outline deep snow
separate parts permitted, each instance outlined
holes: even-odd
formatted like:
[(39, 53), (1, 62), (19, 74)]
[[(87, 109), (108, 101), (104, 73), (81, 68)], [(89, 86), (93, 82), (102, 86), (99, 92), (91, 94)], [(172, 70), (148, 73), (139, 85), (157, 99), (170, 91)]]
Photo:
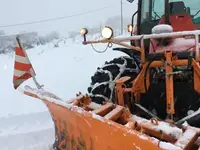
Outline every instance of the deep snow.
[(49, 112), (38, 112), (40, 113), (35, 113), (26, 115), (14, 116), (6, 118), (0, 118), (0, 144), (1, 150), (50, 150), (55, 139), (54, 136), (55, 132), (53, 127), (54, 127), (52, 120), (51, 120)]
[[(87, 88), (90, 83), (90, 78), (94, 73), (97, 67), (102, 65), (105, 61), (125, 54), (119, 52), (115, 52), (109, 49), (104, 53), (98, 53), (94, 51), (90, 45), (85, 46), (81, 44), (81, 39), (76, 40), (78, 41), (72, 42), (71, 40), (67, 40), (65, 45), (64, 42), (60, 42), (58, 48), (54, 48), (54, 44), (51, 43), (47, 45), (31, 49), (27, 51), (27, 53), (34, 68), (36, 72), (36, 77), (39, 83), (44, 85), (44, 89), (48, 90), (56, 94), (63, 99), (67, 100), (75, 96), (79, 91), (83, 92), (87, 92)], [(1, 93), (1, 101), (0, 116), (4, 116), (28, 113), (34, 112), (43, 111), (47, 110), (45, 106), (39, 101), (26, 96), (15, 90), (14, 90), (12, 81), (13, 75), (14, 56), (0, 55), (0, 76), (1, 74), (0, 82), (2, 86)], [(99, 50), (103, 50), (107, 46), (104, 44), (98, 44), (93, 46)], [(31, 78), (22, 85), (23, 86), (27, 84), (33, 86), (35, 86)]]
[[(54, 126), (47, 108), (41, 101), (27, 96), (16, 90), (14, 90), (12, 82), (14, 59), (14, 55), (10, 54), (8, 55), (0, 55), (0, 79), (1, 87), (0, 124), (0, 144), (1, 150), (34, 150), (32, 149), (43, 150), (50, 149), (50, 147), (53, 143), (54, 139)], [(68, 40), (59, 42), (59, 47), (54, 47), (54, 42), (28, 50), (27, 53), (36, 72), (36, 77), (39, 83), (44, 85), (44, 89), (54, 93), (66, 101), (71, 98), (75, 97), (76, 93), (80, 92), (86, 93), (90, 82), (90, 78), (94, 73), (97, 67), (103, 65), (106, 60), (110, 60), (115, 57), (126, 55), (120, 52), (115, 52), (109, 49), (104, 53), (98, 53), (94, 51), (90, 45), (85, 46), (81, 44), (81, 38), (79, 37), (76, 41)], [(93, 46), (98, 50), (104, 50), (107, 44), (98, 44)], [(33, 80), (31, 78), (21, 86), (28, 85), (34, 86)]]

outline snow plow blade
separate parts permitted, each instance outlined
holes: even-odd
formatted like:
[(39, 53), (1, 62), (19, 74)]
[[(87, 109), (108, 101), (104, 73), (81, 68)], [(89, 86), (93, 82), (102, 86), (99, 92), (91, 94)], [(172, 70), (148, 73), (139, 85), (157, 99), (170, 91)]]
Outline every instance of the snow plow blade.
[(121, 106), (110, 103), (100, 105), (90, 101), (90, 99), (87, 95), (77, 94), (76, 98), (67, 102), (62, 101), (59, 97), (42, 89), (34, 89), (28, 86), (25, 86), (23, 93), (34, 98), (39, 99), (46, 104), (51, 114), (55, 127), (56, 136), (54, 146), (55, 150), (89, 150), (196, 150), (200, 147), (198, 145), (199, 129), (188, 126), (184, 126), (182, 129), (163, 121), (158, 121), (155, 117), (149, 120), (133, 115), (125, 108)]

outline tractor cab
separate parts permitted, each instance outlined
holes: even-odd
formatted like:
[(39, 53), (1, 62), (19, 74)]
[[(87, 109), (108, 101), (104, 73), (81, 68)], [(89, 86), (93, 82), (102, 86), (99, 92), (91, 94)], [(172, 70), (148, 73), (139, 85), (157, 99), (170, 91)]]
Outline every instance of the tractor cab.
[[(138, 15), (137, 19), (137, 35), (146, 34), (150, 34), (152, 33), (152, 29), (157, 25), (161, 24), (165, 24), (170, 25), (173, 29), (174, 32), (183, 31), (199, 30), (200, 28), (200, 7), (199, 9), (200, 0), (138, 0), (138, 8), (137, 13), (133, 14), (132, 25), (136, 24), (133, 20), (136, 14)], [(148, 49), (150, 43), (149, 40), (145, 40), (145, 48)], [(133, 2), (135, 0), (128, 0), (129, 2)], [(133, 33), (130, 34), (133, 35)], [(133, 41), (132, 44), (133, 46)]]

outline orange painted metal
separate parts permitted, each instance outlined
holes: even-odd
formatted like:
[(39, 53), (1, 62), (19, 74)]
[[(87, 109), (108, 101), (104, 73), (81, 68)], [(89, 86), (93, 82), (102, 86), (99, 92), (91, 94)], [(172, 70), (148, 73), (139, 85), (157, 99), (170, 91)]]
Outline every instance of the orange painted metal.
[[(147, 150), (151, 149), (156, 150), (161, 149), (157, 147), (157, 145), (150, 141), (139, 138), (139, 133), (129, 133), (129, 130), (124, 127), (114, 123), (109, 125), (101, 122), (100, 120), (93, 119), (91, 115), (86, 113), (84, 114), (80, 114), (60, 106), (59, 109), (54, 106), (56, 105), (46, 102), (50, 111), (51, 112), (57, 127), (57, 133), (60, 141), (58, 141), (58, 147), (62, 150), (66, 149), (67, 150), (79, 149), (82, 150), (123, 150), (121, 149), (128, 150), (138, 150), (137, 146), (143, 150)], [(62, 133), (65, 135), (62, 140), (61, 135)]]
[[(165, 77), (166, 83), (166, 101), (167, 107), (166, 111), (169, 115), (170, 118), (169, 118), (168, 122), (172, 123), (173, 121), (173, 114), (175, 114), (174, 104), (174, 100), (173, 73), (173, 66), (187, 66), (188, 64), (188, 60), (186, 59), (182, 59), (180, 60), (176, 57), (172, 56), (172, 51), (168, 51), (170, 52), (165, 52), (165, 61), (153, 61), (150, 65), (148, 69), (147, 67), (149, 62), (147, 62), (143, 65), (142, 69), (138, 75), (132, 82), (132, 88), (127, 88), (122, 85), (124, 85), (123, 81), (128, 77), (124, 77), (116, 82), (116, 88), (117, 94), (118, 104), (124, 106), (124, 94), (128, 93), (132, 93), (134, 94), (134, 98), (136, 102), (139, 102), (141, 92), (142, 93), (146, 93), (148, 90), (150, 85), (149, 74), (149, 68), (161, 67), (165, 67), (166, 73), (166, 79)], [(199, 94), (200, 92), (200, 66), (198, 62), (197, 63), (195, 59), (193, 59), (191, 64), (194, 69), (194, 88)], [(144, 77), (146, 77), (146, 80), (144, 80)], [(146, 83), (146, 87), (145, 89), (145, 85)], [(146, 71), (146, 76), (145, 74)]]
[[(50, 112), (55, 125), (56, 137), (54, 147), (60, 150), (123, 150), (152, 150), (188, 150), (188, 148), (191, 150), (197, 150), (199, 147), (195, 143), (199, 135), (199, 128), (185, 127), (185, 132), (175, 126), (173, 126), (166, 122), (158, 121), (155, 117), (149, 120), (136, 116), (132, 115), (127, 109), (121, 106), (108, 103), (102, 105), (96, 104), (90, 101), (89, 97), (79, 94), (76, 98), (72, 100), (67, 103), (59, 99), (60, 100), (54, 99), (57, 97), (51, 93), (46, 92), (42, 90), (33, 89), (27, 86), (24, 91), (24, 94), (41, 100), (45, 103), (48, 108)], [(191, 135), (186, 140), (186, 142), (182, 143), (187, 135)], [(88, 111), (88, 107), (90, 110), (95, 109), (92, 111)], [(165, 142), (161, 142), (164, 140)]]
[(123, 83), (127, 81), (131, 78), (129, 77), (123, 77), (115, 81), (116, 85), (116, 94), (117, 100), (119, 105), (124, 106), (124, 95), (125, 91), (122, 91), (126, 88), (124, 86), (126, 85)]
[(193, 73), (194, 71), (194, 88), (199, 94), (200, 92), (200, 67), (199, 63), (197, 63), (193, 58), (192, 63), (192, 65), (194, 69)]
[[(187, 66), (188, 62), (188, 60), (172, 60), (172, 65), (175, 66)], [(161, 61), (153, 61), (150, 67), (164, 67), (164, 63)]]
[[(145, 63), (141, 71), (138, 75), (134, 81), (133, 79), (132, 86), (133, 84), (132, 88), (132, 92), (135, 93), (136, 99), (137, 100), (139, 100), (140, 96), (140, 93), (144, 93), (146, 92), (145, 85), (144, 81), (145, 71), (148, 65), (148, 63)], [(149, 70), (147, 70), (146, 81), (147, 91), (149, 87), (150, 86), (149, 75)]]
[(176, 141), (175, 145), (180, 147), (184, 150), (190, 150), (197, 139), (198, 138), (198, 134), (197, 131), (196, 131), (192, 129), (187, 129), (183, 134), (181, 138), (177, 140), (177, 143)]
[(98, 115), (104, 116), (105, 115), (109, 112), (114, 108), (114, 105), (111, 103), (106, 103), (106, 104), (97, 109), (93, 111), (92, 112)]
[[(175, 114), (174, 105), (174, 91), (173, 76), (172, 56), (172, 52), (167, 52), (165, 53), (166, 61), (165, 66), (166, 74), (165, 78), (166, 84), (166, 112), (169, 114), (167, 115), (173, 116), (171, 115)], [(174, 119), (172, 118), (174, 117), (170, 118), (170, 119)]]
[(104, 116), (104, 118), (110, 120), (114, 121), (118, 120), (123, 113), (124, 109), (124, 107), (117, 105), (117, 107), (111, 111), (111, 112)]
[(152, 124), (150, 122), (148, 123), (142, 123), (138, 124), (136, 120), (134, 120), (136, 121), (132, 120), (130, 121), (125, 125), (128, 126), (130, 128), (134, 129), (138, 131), (142, 131), (142, 132), (151, 136), (153, 136), (162, 140), (172, 143), (176, 142), (177, 139), (174, 137), (167, 134), (163, 132), (161, 131), (163, 130), (156, 130), (152, 129), (155, 127), (153, 126), (152, 128)]
[(98, 116), (83, 110), (79, 107), (67, 104), (67, 103), (56, 101), (61, 104), (57, 104), (39, 96), (31, 92), (24, 92), (25, 94), (42, 100), (47, 106), (52, 116), (55, 125), (56, 137), (56, 143), (53, 145), (61, 150), (121, 150), (139, 150), (137, 149), (146, 150), (161, 150), (163, 149), (158, 147), (158, 142), (152, 138), (144, 134), (126, 127), (122, 125), (109, 120)]

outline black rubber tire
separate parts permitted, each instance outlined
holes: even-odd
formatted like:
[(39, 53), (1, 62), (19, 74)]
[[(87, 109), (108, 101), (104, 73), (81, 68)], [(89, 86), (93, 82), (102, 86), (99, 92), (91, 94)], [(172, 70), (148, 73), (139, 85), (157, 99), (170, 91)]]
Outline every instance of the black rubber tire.
[[(130, 81), (134, 80), (137, 75), (139, 74), (140, 70), (140, 64), (139, 59), (126, 56), (121, 56), (123, 57), (116, 58), (110, 61), (105, 63), (102, 67), (99, 67), (95, 73), (91, 78), (91, 83), (88, 89), (88, 93), (94, 103), (103, 104), (107, 100), (115, 104), (114, 86), (115, 87), (114, 81), (122, 77), (127, 76), (131, 77)], [(175, 96), (179, 98), (175, 105), (176, 113), (177, 117), (180, 119), (186, 116), (189, 109), (196, 111), (199, 108), (200, 104), (199, 94), (195, 93), (193, 89), (192, 90), (193, 85), (189, 82), (190, 83), (174, 83), (175, 89), (180, 89), (175, 92)], [(140, 101), (142, 106), (151, 111), (155, 109), (158, 115), (161, 119), (165, 119), (167, 115), (166, 112), (166, 108), (165, 93), (164, 95), (161, 93), (165, 92), (165, 84), (158, 83), (154, 83), (156, 87), (152, 84), (149, 90), (150, 91), (142, 96)], [(198, 127), (200, 127), (199, 121), (200, 115), (188, 121), (189, 124)], [(145, 113), (144, 115), (145, 119), (147, 117)], [(128, 86), (132, 86), (129, 83)]]
[(103, 104), (106, 100), (108, 100), (114, 103), (115, 103), (113, 96), (114, 96), (114, 89), (115, 85), (114, 81), (115, 81), (120, 78), (126, 76), (130, 76), (132, 81), (136, 76), (137, 76), (140, 70), (139, 65), (140, 67), (140, 64), (137, 58), (133, 58), (126, 56), (121, 56), (123, 57), (116, 58), (112, 60), (109, 62), (105, 62), (105, 64), (101, 67), (97, 68), (97, 70), (94, 75), (94, 76), (91, 77), (91, 83), (89, 87), (88, 88), (88, 92), (93, 102), (95, 102), (99, 104)]

